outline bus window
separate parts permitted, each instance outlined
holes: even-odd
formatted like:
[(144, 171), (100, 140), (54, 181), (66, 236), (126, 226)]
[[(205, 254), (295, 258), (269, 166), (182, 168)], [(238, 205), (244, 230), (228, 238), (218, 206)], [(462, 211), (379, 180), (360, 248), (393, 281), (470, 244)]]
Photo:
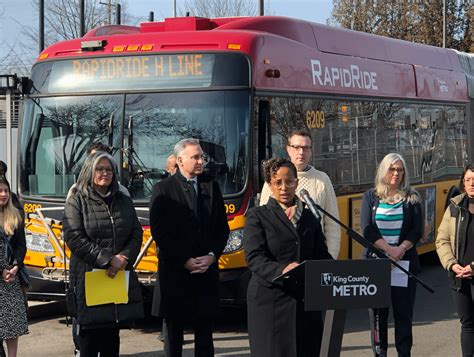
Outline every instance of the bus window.
[(131, 140), (125, 148), (124, 166), (124, 184), (128, 187), (132, 197), (136, 199), (148, 199), (154, 184), (167, 176), (165, 170), (167, 157), (172, 153), (175, 143), (184, 138), (198, 138), (207, 158), (206, 172), (216, 177), (224, 194), (235, 194), (243, 190), (247, 175), (249, 106), (250, 96), (249, 91), (228, 91), (208, 92), (191, 92), (127, 95), (126, 104), (126, 118), (132, 118), (133, 122)]
[(360, 192), (372, 186), (378, 163), (388, 152), (397, 152), (403, 155), (406, 161), (412, 183), (420, 183), (443, 177), (459, 171), (466, 161), (467, 143), (467, 132), (463, 108), (419, 105), (406, 103), (334, 100), (286, 96), (268, 98), (271, 104), (272, 136), (272, 147), (274, 155), (286, 157), (286, 139), (291, 130), (305, 128), (311, 133), (313, 147), (313, 166), (329, 175), (338, 194), (346, 194)]
[(385, 130), (381, 137), (383, 140), (380, 147), (384, 148), (383, 153), (376, 158), (379, 162), (388, 152), (396, 152), (402, 155), (405, 159), (410, 178), (411, 183), (421, 182), (420, 157), (420, 153), (418, 139), (419, 134), (415, 127), (416, 125), (416, 112), (414, 106), (397, 103), (382, 103), (381, 108), (382, 122)]
[[(35, 107), (24, 111), (30, 115), (25, 116), (23, 125), (26, 132), (22, 133), (21, 155), (24, 163), (21, 167), (21, 189), (24, 195), (35, 195), (53, 197), (65, 197), (70, 187), (74, 183), (81, 168), (87, 146), (94, 141), (101, 141), (107, 144), (110, 137), (113, 141), (111, 146), (117, 145), (120, 137), (119, 122), (117, 114), (121, 112), (121, 103), (120, 96), (86, 96), (82, 97), (74, 97), (44, 98), (35, 103), (28, 101), (27, 105)], [(112, 127), (108, 127), (112, 120)]]

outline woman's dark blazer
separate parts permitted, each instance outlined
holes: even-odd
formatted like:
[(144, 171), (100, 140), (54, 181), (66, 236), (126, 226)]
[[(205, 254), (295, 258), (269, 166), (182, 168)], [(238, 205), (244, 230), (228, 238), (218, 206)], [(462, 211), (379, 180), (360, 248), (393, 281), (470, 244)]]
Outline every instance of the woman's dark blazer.
[(266, 205), (254, 208), (248, 212), (243, 241), (247, 262), (252, 274), (247, 293), (248, 317), (248, 325), (252, 356), (283, 356), (296, 356), (296, 317), (297, 301), (290, 292), (281, 285), (272, 283), (272, 279), (281, 274), (284, 268), (291, 262), (301, 262), (305, 260), (332, 259), (327, 248), (321, 226), (309, 210), (304, 209), (296, 229), (293, 225), (275, 199), (270, 198)]
[[(414, 246), (406, 252), (403, 259), (410, 261), (410, 271), (414, 273), (419, 272), (421, 268), (416, 249), (416, 245), (421, 238), (423, 233), (423, 216), (419, 195), (415, 192), (411, 194), (418, 197), (412, 203), (405, 201), (403, 205), (403, 221), (398, 246), (405, 240), (410, 241)], [(375, 222), (375, 216), (377, 208), (380, 202), (373, 188), (364, 194), (362, 202), (361, 213), (361, 229), (365, 238), (374, 244), (378, 240), (383, 238)]]

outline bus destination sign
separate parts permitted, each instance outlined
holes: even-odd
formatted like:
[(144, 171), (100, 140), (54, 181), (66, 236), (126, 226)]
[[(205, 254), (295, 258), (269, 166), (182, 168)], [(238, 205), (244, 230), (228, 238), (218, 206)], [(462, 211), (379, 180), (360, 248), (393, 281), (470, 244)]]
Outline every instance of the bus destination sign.
[(155, 56), (151, 57), (145, 56), (136, 57), (89, 59), (74, 60), (71, 62), (72, 74), (76, 77), (97, 80), (101, 80), (142, 79), (153, 77), (158, 78), (168, 77), (183, 78), (189, 78), (204, 77), (205, 71), (210, 75), (208, 66), (204, 66), (203, 54), (181, 54), (179, 55)]
[(49, 79), (48, 92), (63, 92), (92, 91), (137, 89), (211, 87), (215, 55), (211, 54), (171, 54), (168, 55), (132, 56), (122, 57), (92, 58), (78, 59), (54, 62), (52, 68)]

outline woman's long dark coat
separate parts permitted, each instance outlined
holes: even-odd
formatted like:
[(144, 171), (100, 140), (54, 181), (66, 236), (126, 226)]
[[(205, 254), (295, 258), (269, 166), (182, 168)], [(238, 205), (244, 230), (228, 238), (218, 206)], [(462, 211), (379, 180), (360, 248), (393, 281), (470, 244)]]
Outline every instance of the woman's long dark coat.
[(184, 264), (189, 258), (206, 255), (212, 251), (218, 260), (228, 240), (229, 230), (223, 199), (218, 183), (213, 181), (205, 181), (198, 178), (199, 198), (195, 212), (193, 204), (192, 187), (187, 184), (183, 176), (179, 172), (174, 175), (162, 181), (155, 185), (150, 205), (150, 222), (152, 235), (157, 244), (159, 251), (159, 280), (156, 284), (153, 305), (154, 315), (159, 305), (159, 315), (169, 319), (189, 320), (195, 318), (212, 318), (217, 314), (219, 301), (218, 287), (219, 279), (217, 261), (211, 265), (205, 273), (192, 274), (184, 268)]
[(280, 275), (285, 267), (291, 262), (309, 260), (333, 259), (328, 252), (321, 226), (309, 210), (304, 209), (296, 230), (284, 212), (275, 200), (271, 198), (266, 205), (249, 210), (244, 233), (244, 248), (248, 265), (252, 273), (247, 294), (248, 316), (248, 326), (252, 356), (293, 357), (297, 356), (297, 334), (296, 330), (297, 300), (283, 285), (272, 283), (272, 279)]
[[(88, 194), (76, 193), (67, 200), (63, 225), (63, 231), (65, 240), (72, 253), (70, 264), (71, 285), (75, 288), (77, 309), (77, 321), (79, 325), (90, 328), (119, 325), (141, 318), (144, 316), (141, 291), (137, 276), (133, 270), (133, 265), (140, 251), (142, 240), (142, 229), (138, 219), (131, 199), (118, 190), (118, 185), (113, 190), (112, 202), (109, 208), (100, 196), (90, 187)], [(129, 300), (127, 304), (109, 304), (87, 307), (85, 303), (85, 272), (95, 269), (107, 269), (112, 259), (115, 254), (123, 254), (129, 258), (126, 270), (131, 270), (129, 282)]]

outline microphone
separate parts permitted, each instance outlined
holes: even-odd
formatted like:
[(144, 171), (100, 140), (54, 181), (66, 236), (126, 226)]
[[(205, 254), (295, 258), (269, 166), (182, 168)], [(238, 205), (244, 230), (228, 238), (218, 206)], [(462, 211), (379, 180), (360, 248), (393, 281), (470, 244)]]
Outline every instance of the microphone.
[(301, 189), (299, 193), (299, 195), (304, 202), (306, 203), (310, 210), (319, 222), (321, 221), (321, 216), (315, 206), (315, 204), (311, 197), (309, 195), (308, 191), (305, 189)]

